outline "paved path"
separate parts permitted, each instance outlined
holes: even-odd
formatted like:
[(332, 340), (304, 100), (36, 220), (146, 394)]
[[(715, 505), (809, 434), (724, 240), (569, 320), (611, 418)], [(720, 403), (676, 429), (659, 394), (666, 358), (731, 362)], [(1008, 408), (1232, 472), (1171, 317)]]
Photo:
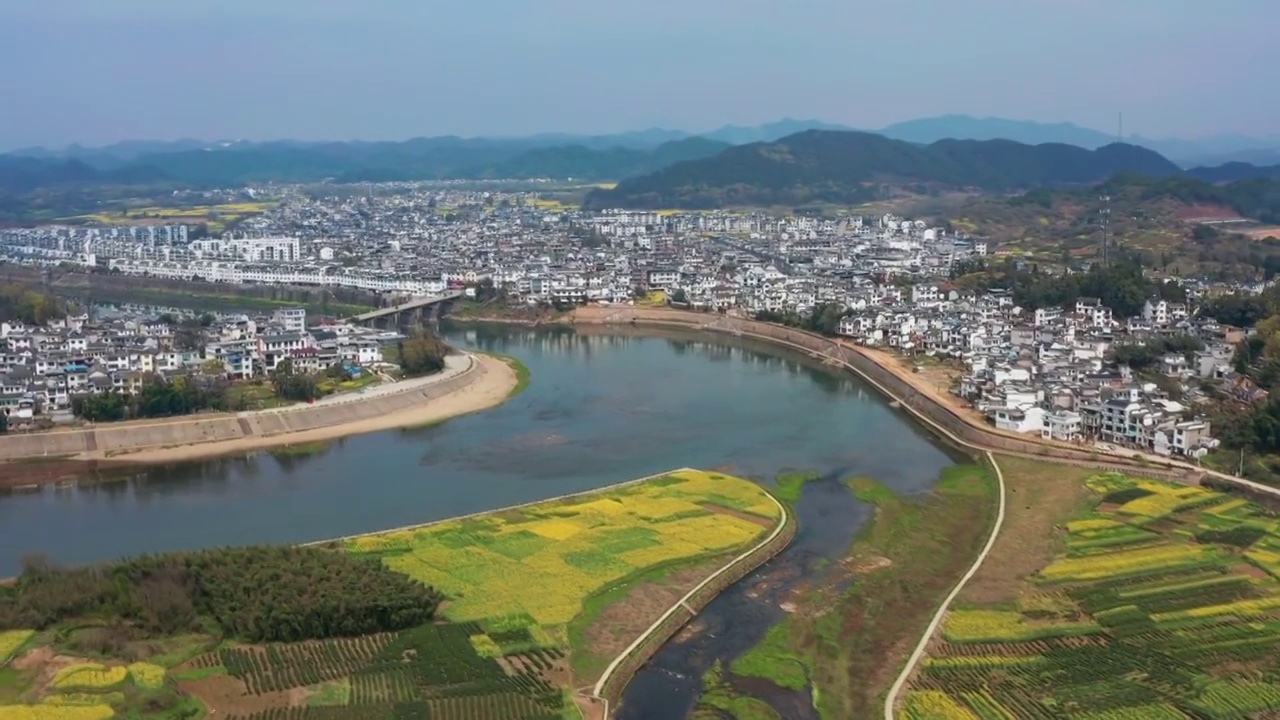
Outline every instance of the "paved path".
[(271, 409), (244, 411), (236, 414), (239, 418), (293, 412), (331, 405), (337, 405), (374, 399), (379, 397), (422, 389), (430, 385), (446, 381), (467, 371), (474, 361), (470, 354), (445, 356), (445, 369), (432, 375), (373, 385), (357, 390), (326, 396), (311, 403), (296, 403)]

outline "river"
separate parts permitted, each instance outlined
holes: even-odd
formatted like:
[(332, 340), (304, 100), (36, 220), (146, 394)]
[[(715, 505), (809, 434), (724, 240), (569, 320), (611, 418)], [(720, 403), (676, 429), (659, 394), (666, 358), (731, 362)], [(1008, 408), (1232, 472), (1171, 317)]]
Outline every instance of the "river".
[(0, 496), (0, 577), (17, 573), (22, 555), (40, 552), (57, 562), (84, 563), (138, 553), (236, 544), (304, 542), (434, 520), (598, 487), (683, 466), (715, 468), (766, 482), (786, 469), (815, 470), (828, 479), (806, 487), (797, 511), (801, 528), (791, 548), (756, 574), (731, 588), (704, 611), (691, 640), (669, 643), (630, 685), (621, 716), (631, 720), (681, 717), (693, 702), (701, 673), (717, 658), (727, 662), (756, 641), (778, 614), (779, 595), (819, 558), (838, 559), (869, 514), (837, 481), (844, 476), (868, 475), (903, 493), (925, 492), (956, 457), (859, 381), (796, 353), (727, 336), (600, 334), (557, 328), (535, 330), (479, 326), (450, 331), (454, 344), (518, 356), (532, 372), (529, 389), (502, 406), (432, 427), (384, 432), (338, 440), (315, 454), (290, 456), (268, 453), (148, 468), (123, 474), (120, 481)]

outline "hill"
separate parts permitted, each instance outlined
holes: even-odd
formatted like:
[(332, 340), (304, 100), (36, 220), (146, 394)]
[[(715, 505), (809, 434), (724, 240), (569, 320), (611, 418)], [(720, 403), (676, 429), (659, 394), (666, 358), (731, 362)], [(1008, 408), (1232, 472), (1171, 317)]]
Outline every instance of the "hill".
[(987, 140), (1002, 139), (1032, 145), (1051, 143), (1069, 144), (1089, 149), (1094, 149), (1116, 142), (1116, 136), (1079, 126), (1069, 122), (1055, 123), (1044, 123), (996, 118), (977, 118), (969, 115), (949, 114), (936, 117), (916, 119), (893, 124), (877, 131), (884, 136), (918, 144), (929, 144), (945, 139), (974, 140)]
[(1230, 162), (1214, 167), (1196, 167), (1186, 173), (1192, 177), (1212, 183), (1228, 183), (1251, 179), (1280, 179), (1280, 164), (1265, 166), (1258, 166), (1243, 162)]
[(1217, 185), (1183, 175), (1154, 179), (1124, 172), (1099, 185), (1055, 189), (1041, 188), (1015, 197), (921, 198), (893, 209), (915, 216), (932, 217), (956, 230), (987, 238), (991, 255), (1045, 265), (1090, 261), (1099, 257), (1101, 195), (1111, 197), (1110, 227), (1115, 246), (1125, 253), (1136, 254), (1147, 270), (1184, 275), (1205, 275), (1225, 280), (1250, 280), (1280, 272), (1280, 241), (1266, 239), (1280, 233), (1280, 180), (1255, 179)]
[(945, 140), (922, 146), (869, 133), (811, 130), (773, 142), (736, 146), (712, 157), (678, 163), (652, 174), (621, 181), (615, 189), (595, 191), (587, 197), (587, 207), (708, 208), (730, 205), (797, 205), (816, 202), (851, 204), (875, 198), (880, 191), (879, 184), (946, 187), (998, 191), (1041, 186), (1098, 182), (1120, 171), (1133, 171), (1154, 177), (1165, 177), (1181, 172), (1177, 166), (1154, 152), (1131, 145), (1112, 144), (1093, 151), (1062, 144), (1027, 145), (1005, 140)]

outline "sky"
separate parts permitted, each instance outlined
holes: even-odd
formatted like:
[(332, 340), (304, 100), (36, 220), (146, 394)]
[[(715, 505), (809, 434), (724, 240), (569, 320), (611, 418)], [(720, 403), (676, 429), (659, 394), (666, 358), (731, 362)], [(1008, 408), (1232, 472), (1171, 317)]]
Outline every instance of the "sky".
[(952, 113), (1081, 124), (1110, 132), (1123, 111), (1126, 134), (1192, 138), (1223, 134), (1280, 135), (1280, 96), (1274, 91), (1280, 59), (1280, 2), (1265, 0), (797, 0), (648, 0), (626, 4), (605, 0), (0, 0), (0, 150), (27, 146), (100, 145), (127, 139), (378, 140), (438, 135), (519, 135), (546, 132), (597, 134), (661, 127), (699, 132), (729, 124), (752, 125), (787, 117), (816, 118), (869, 130), (907, 119)]

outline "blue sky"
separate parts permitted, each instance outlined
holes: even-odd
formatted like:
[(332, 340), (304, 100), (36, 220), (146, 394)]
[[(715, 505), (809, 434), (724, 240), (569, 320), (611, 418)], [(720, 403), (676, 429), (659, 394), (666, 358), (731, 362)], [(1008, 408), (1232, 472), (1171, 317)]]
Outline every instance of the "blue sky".
[(755, 124), (788, 117), (813, 117), (869, 129), (921, 116), (955, 113), (1077, 123), (1110, 131), (1123, 110), (1126, 131), (1153, 137), (1280, 133), (1280, 103), (1273, 69), (1280, 66), (1280, 3), (1270, 0), (889, 0), (649, 0), (627, 4), (597, 0), (0, 0), (0, 148), (79, 142), (94, 145), (134, 138), (393, 139), (439, 134), (508, 135), (541, 132), (606, 133), (657, 126), (702, 131), (728, 124)]

